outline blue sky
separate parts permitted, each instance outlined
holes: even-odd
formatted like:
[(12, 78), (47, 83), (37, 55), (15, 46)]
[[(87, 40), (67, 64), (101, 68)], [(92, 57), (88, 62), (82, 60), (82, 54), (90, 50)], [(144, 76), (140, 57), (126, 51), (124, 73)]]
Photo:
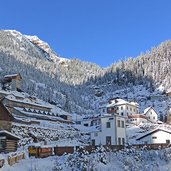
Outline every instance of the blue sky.
[(108, 66), (117, 61), (125, 59), (129, 57), (136, 57), (142, 52), (148, 50), (166, 40), (170, 39), (171, 35), (171, 0), (91, 0), (10, 0), (1, 0), (0, 9), (0, 29), (13, 29), (19, 31), (24, 34), (32, 35), (36, 35), (41, 39), (49, 43), (52, 48), (60, 55), (67, 58), (78, 58), (82, 60), (96, 63), (104, 67)]

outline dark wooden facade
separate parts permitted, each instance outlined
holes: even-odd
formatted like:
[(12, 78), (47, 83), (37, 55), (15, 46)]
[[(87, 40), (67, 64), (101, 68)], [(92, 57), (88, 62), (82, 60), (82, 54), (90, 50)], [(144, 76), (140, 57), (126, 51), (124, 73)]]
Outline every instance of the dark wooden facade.
[(72, 154), (75, 150), (74, 151), (75, 147), (74, 146), (70, 146), (58, 147), (58, 146), (54, 148), (55, 155), (59, 155), (60, 156), (64, 154), (64, 153), (68, 153), (67, 154), (69, 153)]
[(11, 131), (11, 127), (13, 120), (14, 122), (14, 117), (12, 115), (3, 104), (4, 103), (0, 102), (0, 130), (6, 130)]
[(11, 152), (15, 152), (17, 149), (17, 145), (19, 138), (16, 136), (7, 131), (3, 130), (1, 130), (0, 133), (0, 152), (6, 153)]

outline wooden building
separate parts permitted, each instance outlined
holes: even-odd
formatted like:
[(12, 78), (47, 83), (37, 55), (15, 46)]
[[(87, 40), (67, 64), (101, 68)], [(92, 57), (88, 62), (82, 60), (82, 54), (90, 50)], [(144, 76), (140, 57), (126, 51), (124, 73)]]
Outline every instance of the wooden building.
[(19, 100), (13, 95), (9, 95), (5, 97), (2, 100), (3, 104), (5, 104), (9, 109), (10, 111), (13, 107), (28, 108), (37, 110), (48, 111), (46, 112), (51, 112), (51, 107), (47, 106), (43, 106), (43, 105), (31, 102), (30, 101), (25, 99)]
[(0, 133), (0, 152), (6, 153), (11, 152), (15, 152), (17, 149), (17, 145), (18, 141), (20, 138), (5, 130), (1, 130)]
[(4, 130), (11, 131), (12, 122), (14, 121), (14, 117), (12, 115), (4, 105), (1, 101), (0, 104), (0, 130), (3, 129)]
[(20, 91), (21, 89), (21, 82), (22, 78), (20, 74), (18, 72), (17, 74), (5, 75), (4, 78), (4, 87), (6, 85), (10, 85), (11, 86), (11, 90), (13, 90), (16, 91), (14, 90)]

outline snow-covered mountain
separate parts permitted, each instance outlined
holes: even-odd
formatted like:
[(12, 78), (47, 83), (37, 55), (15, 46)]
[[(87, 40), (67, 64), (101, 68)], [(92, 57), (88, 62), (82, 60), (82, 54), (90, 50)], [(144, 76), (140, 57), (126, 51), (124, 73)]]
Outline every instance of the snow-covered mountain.
[(49, 55), (51, 61), (52, 60), (54, 62), (65, 63), (66, 59), (67, 61), (68, 59), (60, 57), (58, 57), (60, 56), (56, 54), (49, 45), (48, 43), (43, 41), (36, 36), (31, 36), (25, 35), (25, 37), (29, 39), (32, 43), (36, 45), (43, 50)]
[(136, 58), (130, 58), (124, 61), (120, 61), (107, 68), (103, 68), (93, 63), (81, 61), (77, 59), (68, 59), (61, 57), (45, 42), (40, 39), (36, 36), (27, 36), (13, 30), (0, 30), (0, 75), (1, 79), (5, 74), (17, 73), (19, 72), (23, 78), (23, 84), (22, 89), (28, 93), (37, 95), (40, 98), (51, 103), (60, 105), (62, 107), (66, 110), (72, 113), (89, 114), (94, 113), (98, 113), (98, 107), (109, 99), (111, 98), (118, 97), (128, 100), (134, 100), (140, 103), (141, 111), (145, 110), (145, 107), (154, 106), (159, 114), (166, 114), (168, 106), (170, 103), (169, 99), (166, 101), (165, 91), (171, 87), (170, 66), (171, 62), (171, 41), (167, 41), (155, 48), (153, 48), (145, 54), (142, 54)]

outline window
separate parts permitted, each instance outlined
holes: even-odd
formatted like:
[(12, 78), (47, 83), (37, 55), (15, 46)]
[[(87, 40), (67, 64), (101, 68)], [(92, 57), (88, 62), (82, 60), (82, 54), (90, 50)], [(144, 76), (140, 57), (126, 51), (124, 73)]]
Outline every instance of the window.
[(130, 106), (130, 111), (132, 111), (132, 108)]
[(124, 114), (122, 111), (121, 113), (122, 117)]
[(152, 139), (157, 139), (157, 137), (152, 137)]
[(155, 117), (152, 118), (155, 120)]
[(5, 141), (2, 139), (0, 139), (0, 149), (5, 149)]
[(122, 128), (124, 128), (124, 121), (121, 121)]
[(97, 131), (95, 134), (94, 132), (94, 136), (97, 137), (98, 135)]
[(170, 140), (166, 140), (166, 143), (169, 144), (170, 144)]
[(125, 139), (123, 137), (122, 139), (122, 145), (126, 144), (125, 143)]
[(127, 105), (127, 109), (128, 111), (128, 107)]
[(106, 122), (106, 128), (110, 128), (111, 127), (110, 122)]
[(105, 113), (105, 109), (103, 109), (103, 113)]
[(119, 110), (119, 107), (117, 107), (117, 110)]
[(121, 145), (121, 139), (122, 138), (118, 137), (118, 145)]
[(109, 120), (113, 120), (115, 118), (109, 118)]
[(117, 123), (118, 127), (120, 127), (120, 120), (118, 120)]
[(135, 113), (135, 108), (134, 111)]
[(123, 107), (121, 105), (121, 110), (123, 110)]
[(0, 149), (4, 149), (2, 147), (2, 143), (0, 139)]
[(111, 145), (111, 136), (106, 136), (106, 145)]

